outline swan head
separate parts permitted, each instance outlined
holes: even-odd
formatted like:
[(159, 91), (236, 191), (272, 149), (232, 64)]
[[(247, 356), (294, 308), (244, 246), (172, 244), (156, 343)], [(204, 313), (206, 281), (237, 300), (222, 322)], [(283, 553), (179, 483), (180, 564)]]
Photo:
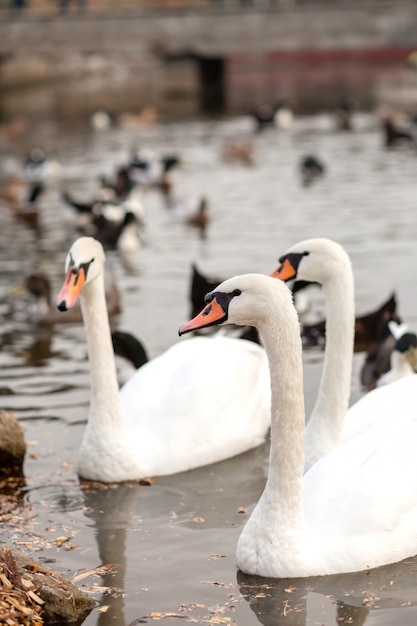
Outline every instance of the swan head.
[(349, 257), (341, 245), (331, 239), (323, 238), (314, 238), (299, 242), (287, 250), (285, 254), (280, 257), (278, 266), (271, 275), (284, 281), (295, 280), (302, 280), (312, 282), (317, 282), (323, 285), (328, 281), (340, 275), (341, 262), (350, 264)]
[(84, 285), (94, 280), (102, 273), (105, 260), (105, 255), (101, 243), (92, 237), (81, 237), (74, 242), (67, 256), (65, 267), (66, 275), (63, 286), (57, 297), (56, 303), (59, 310), (66, 311), (74, 305)]
[(273, 312), (283, 299), (287, 299), (290, 306), (292, 306), (291, 293), (284, 284), (270, 277), (259, 274), (246, 274), (231, 278), (223, 282), (205, 296), (206, 305), (201, 312), (188, 322), (182, 325), (179, 330), (179, 335), (214, 325), (231, 324), (242, 326), (259, 326), (269, 321)]

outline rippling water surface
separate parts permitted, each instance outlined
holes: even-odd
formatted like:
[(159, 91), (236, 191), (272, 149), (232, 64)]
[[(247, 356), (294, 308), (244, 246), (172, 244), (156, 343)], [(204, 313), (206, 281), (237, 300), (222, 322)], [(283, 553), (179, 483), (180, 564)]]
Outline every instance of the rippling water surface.
[[(300, 239), (324, 235), (339, 240), (351, 255), (356, 281), (356, 301), (358, 313), (377, 307), (395, 288), (402, 316), (412, 329), (417, 328), (415, 292), (417, 287), (416, 154), (411, 148), (385, 151), (380, 133), (372, 116), (357, 116), (355, 133), (333, 133), (332, 121), (323, 116), (296, 120), (292, 132), (268, 131), (256, 137), (257, 147), (254, 167), (223, 162), (220, 156), (223, 140), (249, 137), (253, 130), (249, 118), (160, 124), (134, 131), (112, 129), (99, 133), (86, 128), (70, 129), (53, 124), (41, 124), (16, 147), (3, 146), (2, 173), (13, 170), (27, 148), (40, 144), (55, 155), (62, 167), (61, 178), (49, 187), (41, 202), (42, 229), (38, 237), (14, 220), (3, 206), (0, 236), (1, 279), (1, 381), (2, 407), (13, 410), (23, 423), (29, 445), (19, 523), (4, 525), (3, 540), (46, 562), (69, 578), (106, 564), (116, 564), (108, 573), (89, 575), (77, 584), (93, 592), (100, 605), (85, 621), (87, 626), (154, 622), (158, 617), (171, 624), (196, 623), (254, 625), (414, 624), (417, 618), (416, 564), (414, 559), (370, 573), (291, 581), (264, 581), (237, 575), (234, 558), (236, 542), (247, 516), (263, 489), (267, 465), (268, 445), (229, 461), (184, 474), (156, 479), (152, 487), (130, 484), (107, 487), (78, 483), (76, 459), (89, 405), (89, 371), (83, 325), (60, 325), (50, 329), (36, 328), (27, 321), (27, 295), (9, 293), (14, 284), (34, 269), (48, 273), (56, 293), (63, 279), (66, 253), (77, 235), (67, 220), (59, 192), (62, 187), (80, 196), (92, 194), (99, 175), (111, 175), (136, 147), (148, 148), (159, 154), (175, 151), (185, 160), (178, 174), (179, 191), (207, 193), (213, 217), (206, 240), (174, 218), (156, 191), (144, 196), (147, 221), (144, 247), (137, 253), (137, 272), (127, 274), (115, 253), (109, 254), (124, 299), (118, 326), (139, 336), (153, 357), (177, 341), (177, 329), (189, 316), (188, 291), (193, 260), (203, 272), (225, 277), (246, 271), (271, 272), (281, 252)], [(316, 153), (328, 167), (325, 177), (307, 189), (299, 183), (298, 161), (306, 153)], [(320, 349), (305, 354), (307, 412), (312, 406), (322, 358)], [(363, 355), (356, 355), (351, 399), (359, 396), (358, 371)]]

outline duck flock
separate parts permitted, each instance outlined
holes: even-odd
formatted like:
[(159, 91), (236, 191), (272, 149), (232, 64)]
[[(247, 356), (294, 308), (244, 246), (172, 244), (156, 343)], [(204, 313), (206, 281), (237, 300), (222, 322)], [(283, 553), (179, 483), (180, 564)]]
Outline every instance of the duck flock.
[[(269, 471), (265, 489), (239, 537), (236, 556), (238, 568), (244, 573), (273, 578), (306, 577), (360, 571), (398, 561), (417, 554), (417, 462), (414, 439), (417, 435), (417, 336), (400, 318), (397, 292), (390, 293), (365, 314), (355, 315), (355, 296), (352, 263), (346, 248), (327, 236), (292, 241), (288, 249), (278, 250), (267, 274), (243, 273), (232, 278), (206, 275), (201, 258), (190, 267), (188, 321), (184, 319), (170, 348), (150, 358), (146, 338), (128, 333), (115, 322), (123, 307), (123, 297), (109, 261), (116, 255), (126, 275), (137, 276), (137, 263), (146, 240), (148, 194), (158, 194), (167, 213), (197, 233), (202, 242), (210, 240), (213, 211), (207, 193), (183, 195), (176, 176), (187, 163), (177, 150), (156, 154), (145, 148), (135, 149), (108, 174), (99, 177), (90, 195), (62, 176), (61, 165), (40, 148), (33, 148), (19, 172), (4, 174), (0, 194), (1, 209), (18, 225), (36, 234), (42, 227), (42, 196), (54, 180), (54, 189), (68, 226), (66, 258), (57, 290), (47, 275), (36, 268), (22, 280), (29, 299), (26, 312), (33, 325), (84, 324), (90, 376), (90, 404), (87, 422), (79, 449), (77, 471), (81, 479), (109, 484), (175, 474), (215, 463), (249, 451), (271, 438)], [(226, 139), (218, 150), (225, 167), (256, 168), (262, 132), (286, 132), (294, 121), (285, 106), (262, 108), (253, 114), (254, 130), (250, 136)], [(302, 352), (323, 350), (323, 368), (314, 408), (305, 419)], [(299, 184), (309, 193), (331, 173), (332, 163), (313, 153), (305, 153), (298, 163)], [(393, 114), (382, 113), (378, 117), (383, 149), (415, 143), (412, 123), (401, 127)], [(354, 353), (363, 354), (359, 385), (366, 394), (350, 406)], [(325, 317), (310, 322), (310, 287), (319, 288), (325, 303)], [(354, 132), (354, 114), (344, 105), (336, 115), (337, 132)], [(114, 356), (123, 357), (130, 365), (130, 373), (121, 377)]]

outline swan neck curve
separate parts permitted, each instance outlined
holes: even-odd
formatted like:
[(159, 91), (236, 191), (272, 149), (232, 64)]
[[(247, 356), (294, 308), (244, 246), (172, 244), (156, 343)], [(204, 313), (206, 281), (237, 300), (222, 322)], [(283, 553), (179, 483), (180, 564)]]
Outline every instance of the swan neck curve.
[(96, 426), (96, 420), (100, 420), (99, 427), (101, 431), (110, 425), (122, 428), (124, 422), (121, 408), (114, 355), (112, 345), (110, 328), (106, 305), (103, 274), (84, 286), (80, 298), (85, 329), (90, 366), (91, 399), (88, 426)]
[(239, 538), (236, 555), (238, 567), (244, 572), (256, 575), (268, 576), (287, 575), (289, 561), (296, 564), (294, 571), (302, 560), (304, 528), (303, 491), (304, 456), (304, 429), (305, 421), (301, 343), (297, 314), (290, 299), (287, 305), (281, 312), (276, 304), (271, 312), (269, 324), (257, 325), (268, 356), (271, 376), (271, 441), (269, 471), (264, 491)]
[(291, 306), (289, 319), (277, 319), (275, 324), (259, 329), (268, 356), (271, 376), (271, 442), (269, 472), (265, 489), (259, 504), (264, 507), (266, 502), (272, 519), (276, 521), (280, 530), (283, 526), (282, 522), (285, 517), (288, 526), (299, 527), (302, 519), (302, 495), (303, 491), (302, 480), (304, 468), (304, 430), (305, 418), (303, 384), (303, 373), (301, 353), (301, 342), (296, 311)]
[(323, 284), (323, 291), (326, 303), (326, 343), (322, 375), (315, 404), (306, 428), (306, 470), (322, 456), (339, 444), (341, 438), (345, 416), (348, 409), (350, 395), (354, 342), (354, 327), (355, 323), (354, 300), (354, 281), (349, 259), (339, 259), (339, 268), (338, 275)]

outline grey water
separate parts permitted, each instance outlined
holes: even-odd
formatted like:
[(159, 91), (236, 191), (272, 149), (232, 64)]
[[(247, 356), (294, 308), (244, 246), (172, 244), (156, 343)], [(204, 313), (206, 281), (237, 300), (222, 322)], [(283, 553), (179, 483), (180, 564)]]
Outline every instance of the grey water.
[[(133, 149), (146, 148), (157, 154), (177, 152), (185, 163), (176, 176), (180, 193), (205, 193), (213, 213), (206, 240), (172, 215), (156, 190), (145, 194), (146, 226), (144, 244), (137, 254), (135, 272), (126, 272), (116, 252), (108, 253), (124, 299), (118, 327), (139, 336), (153, 358), (178, 340), (177, 329), (190, 316), (188, 295), (192, 261), (205, 273), (225, 277), (244, 272), (271, 273), (279, 256), (292, 244), (307, 237), (328, 236), (342, 243), (350, 255), (355, 275), (357, 313), (373, 310), (395, 290), (401, 316), (411, 329), (417, 329), (417, 231), (416, 208), (417, 155), (413, 147), (385, 150), (377, 119), (370, 113), (356, 115), (353, 133), (336, 132), (331, 115), (296, 117), (291, 131), (269, 129), (257, 136), (254, 166), (225, 162), (220, 156), (224, 140), (244, 140), (254, 137), (252, 120), (248, 117), (161, 122), (135, 129), (92, 130), (88, 124), (73, 126), (55, 121), (39, 121), (19, 143), (1, 145), (1, 175), (18, 169), (28, 148), (41, 144), (60, 164), (60, 175), (51, 182), (41, 200), (41, 228), (38, 235), (14, 219), (7, 207), (2, 205), (0, 244), (1, 381), (2, 408), (12, 410), (23, 424), (28, 447), (17, 523), (3, 521), (2, 542), (43, 561), (95, 597), (98, 603), (84, 622), (86, 626), (127, 626), (133, 623), (273, 625), (414, 625), (417, 619), (417, 560), (413, 559), (374, 571), (351, 575), (279, 581), (250, 578), (236, 571), (234, 556), (237, 539), (264, 486), (268, 461), (268, 443), (239, 457), (179, 475), (156, 478), (152, 485), (125, 484), (106, 487), (80, 482), (76, 469), (77, 453), (86, 421), (89, 402), (89, 369), (83, 325), (61, 324), (49, 329), (35, 327), (27, 318), (28, 295), (13, 289), (30, 271), (41, 270), (49, 276), (56, 294), (63, 279), (66, 253), (77, 236), (60, 196), (63, 188), (81, 197), (93, 196), (99, 175), (112, 176), (117, 166), (125, 162)], [(304, 354), (307, 415), (313, 405), (323, 354), (319, 347)], [(302, 155), (316, 153), (326, 165), (326, 175), (308, 188), (301, 185), (298, 167)], [(352, 401), (360, 396), (359, 371), (364, 354), (356, 354), (352, 382)]]

